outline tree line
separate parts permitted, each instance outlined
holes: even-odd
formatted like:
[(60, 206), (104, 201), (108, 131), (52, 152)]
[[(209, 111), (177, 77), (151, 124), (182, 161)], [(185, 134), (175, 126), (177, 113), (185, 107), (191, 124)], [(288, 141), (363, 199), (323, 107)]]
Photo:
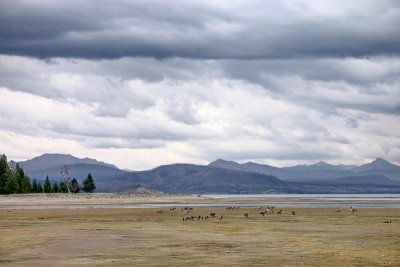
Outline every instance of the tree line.
[(74, 177), (72, 180), (51, 183), (49, 178), (47, 175), (43, 183), (43, 184), (35, 179), (31, 180), (25, 173), (22, 167), (20, 167), (18, 163), (14, 167), (10, 167), (7, 160), (7, 158), (4, 154), (0, 156), (0, 194), (9, 194), (20, 193), (18, 194), (33, 193), (79, 193), (81, 189), (85, 192), (93, 192), (96, 188), (93, 177), (90, 173), (87, 176), (83, 181), (82, 185), (81, 187), (78, 182)]

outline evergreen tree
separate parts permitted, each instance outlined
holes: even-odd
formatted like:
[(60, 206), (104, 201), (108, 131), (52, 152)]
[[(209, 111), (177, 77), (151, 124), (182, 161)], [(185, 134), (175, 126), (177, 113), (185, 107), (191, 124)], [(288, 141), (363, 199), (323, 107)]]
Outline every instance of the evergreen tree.
[(34, 193), (38, 193), (38, 186), (36, 180), (37, 179), (33, 179), (32, 183), (31, 192)]
[(92, 193), (96, 187), (94, 183), (94, 181), (92, 175), (89, 173), (87, 177), (84, 179), (83, 184), (83, 191), (86, 192)]
[[(7, 169), (9, 168), (8, 165), (7, 158), (4, 154), (0, 156), (0, 177), (1, 177), (7, 173)], [(0, 184), (0, 189), (2, 185), (3, 184)]]
[(17, 184), (17, 193), (29, 193), (31, 190), (31, 186), (29, 177), (25, 175), (24, 171), (23, 170), (19, 165), (20, 164), (16, 164), (15, 172), (15, 176)]
[(59, 189), (61, 193), (67, 193), (68, 191), (64, 182), (62, 181), (60, 184), (60, 185)]
[(43, 189), (44, 193), (51, 193), (52, 189), (51, 183), (50, 182), (48, 176), (46, 176), (44, 183)]
[(5, 186), (5, 193), (8, 194), (18, 193), (18, 185), (17, 180), (16, 180), (14, 175), (8, 175), (7, 180)]
[(9, 170), (8, 161), (7, 163), (7, 158), (4, 154), (0, 156), (0, 194), (6, 194), (6, 183), (8, 179)]
[(6, 185), (8, 178), (7, 173), (4, 173), (0, 175), (0, 194), (4, 194), (8, 193), (6, 191)]
[(43, 189), (41, 184), (39, 181), (37, 184), (37, 192), (39, 193), (43, 193)]
[(71, 182), (70, 189), (71, 193), (79, 193), (80, 191), (80, 187), (76, 179), (74, 177)]
[(58, 182), (54, 182), (52, 190), (54, 193), (58, 193), (59, 191), (59, 187), (57, 183)]

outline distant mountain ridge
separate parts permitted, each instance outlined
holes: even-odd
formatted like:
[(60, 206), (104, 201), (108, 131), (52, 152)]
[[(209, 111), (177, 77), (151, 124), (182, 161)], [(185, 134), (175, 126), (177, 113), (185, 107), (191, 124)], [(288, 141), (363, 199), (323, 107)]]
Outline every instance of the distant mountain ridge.
[[(59, 154), (45, 154), (30, 160), (19, 162), (28, 176), (41, 181), (48, 175), (51, 181), (62, 181), (61, 169), (65, 164), (70, 168), (70, 176), (81, 182), (90, 172), (94, 178), (98, 192), (157, 192), (186, 194), (191, 193), (242, 193), (374, 193), (400, 193), (400, 167), (382, 159), (378, 159), (372, 162), (361, 166), (345, 165), (333, 165), (323, 162), (319, 162), (309, 165), (300, 165), (281, 168), (268, 165), (250, 162), (240, 164), (234, 161), (216, 160), (208, 165), (174, 164), (161, 166), (145, 171), (127, 171), (119, 169), (113, 165), (88, 158), (78, 158), (71, 155)], [(391, 179), (390, 175), (399, 178), (398, 182)]]
[(264, 164), (249, 162), (241, 164), (233, 161), (227, 161), (219, 159), (208, 164), (209, 166), (225, 168), (244, 171), (274, 175), (284, 180), (303, 181), (324, 180), (344, 177), (374, 175), (383, 175), (391, 179), (400, 181), (400, 166), (391, 163), (381, 158), (378, 158), (370, 163), (359, 166), (351, 165), (333, 165), (322, 161), (309, 165), (299, 165), (288, 167), (284, 167), (280, 168)]
[(271, 175), (269, 175), (232, 170), (222, 168), (189, 164), (173, 164), (169, 165), (160, 166), (152, 170), (147, 171), (133, 172), (114, 177), (114, 181), (129, 184), (139, 184), (145, 187), (164, 192), (173, 193), (180, 193), (184, 194), (191, 193), (255, 193), (282, 192), (282, 188), (286, 183)]

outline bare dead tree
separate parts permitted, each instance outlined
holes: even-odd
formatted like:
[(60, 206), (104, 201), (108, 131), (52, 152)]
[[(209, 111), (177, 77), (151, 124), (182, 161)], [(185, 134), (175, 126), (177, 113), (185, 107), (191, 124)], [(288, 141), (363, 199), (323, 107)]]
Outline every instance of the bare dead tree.
[(67, 188), (69, 195), (71, 192), (71, 178), (69, 174), (69, 167), (66, 165), (64, 165), (61, 170), (61, 175), (62, 173), (64, 183), (66, 188)]

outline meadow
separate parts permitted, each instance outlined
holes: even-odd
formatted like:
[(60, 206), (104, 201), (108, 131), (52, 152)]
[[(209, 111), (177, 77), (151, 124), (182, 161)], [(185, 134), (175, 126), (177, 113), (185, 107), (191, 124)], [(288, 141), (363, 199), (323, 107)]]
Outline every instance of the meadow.
[[(227, 209), (223, 208), (194, 208), (188, 214), (180, 207), (173, 210), (169, 208), (120, 208), (94, 207), (78, 208), (79, 203), (104, 203), (104, 197), (87, 197), (65, 198), (74, 203), (74, 208), (60, 205), (60, 197), (53, 197), (56, 207), (40, 207), (48, 198), (41, 196), (32, 199), (5, 197), (0, 198), (0, 266), (400, 266), (400, 209), (359, 208), (354, 214), (345, 208), (338, 212), (331, 208), (284, 208), (281, 215), (276, 214), (280, 207), (277, 201), (275, 212), (264, 215), (258, 214), (266, 209), (252, 208)], [(130, 201), (142, 203), (180, 203), (202, 201), (192, 197), (175, 197), (167, 198), (160, 196), (148, 198), (130, 197)], [(112, 202), (124, 202), (117, 198), (108, 198)], [(216, 213), (215, 217), (204, 219), (211, 213)], [(184, 221), (183, 218), (192, 216), (193, 220)]]

